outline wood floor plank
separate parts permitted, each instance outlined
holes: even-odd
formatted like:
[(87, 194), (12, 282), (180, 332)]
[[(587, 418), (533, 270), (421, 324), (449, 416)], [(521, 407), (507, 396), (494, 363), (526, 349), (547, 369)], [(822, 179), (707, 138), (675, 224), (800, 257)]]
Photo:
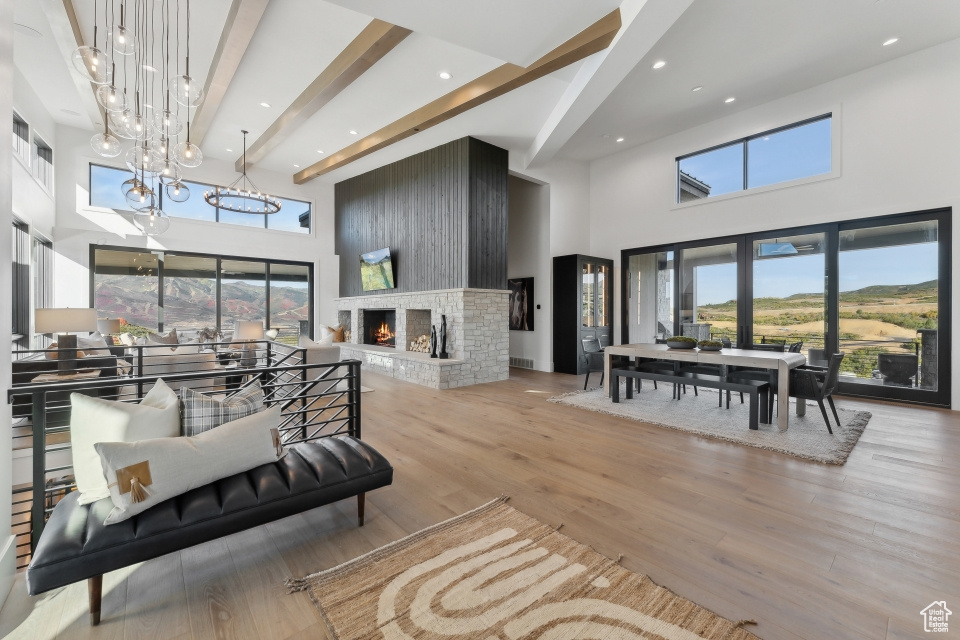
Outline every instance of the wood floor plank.
[(395, 484), (367, 496), (366, 526), (357, 527), (355, 500), (346, 500), (105, 576), (104, 626), (93, 634), (85, 630), (86, 588), (81, 584), (35, 598), (26, 597), (21, 575), (0, 615), (0, 637), (55, 638), (60, 625), (81, 637), (123, 637), (132, 640), (222, 637), (283, 639), (326, 638), (326, 628), (305, 593), (288, 595), (280, 587), (284, 579), (326, 569), (507, 493), (513, 506), (553, 526), (563, 523), (562, 532), (636, 571), (726, 617), (757, 619), (753, 632), (766, 640), (911, 638), (924, 637), (919, 609), (935, 599), (960, 600), (960, 414), (944, 410), (844, 398), (837, 403), (843, 408), (870, 411), (874, 417), (845, 465), (825, 465), (547, 402), (548, 397), (581, 388), (583, 378), (513, 369), (509, 381), (439, 392), (369, 373), (363, 381), (376, 392), (363, 394), (364, 438), (395, 465)]

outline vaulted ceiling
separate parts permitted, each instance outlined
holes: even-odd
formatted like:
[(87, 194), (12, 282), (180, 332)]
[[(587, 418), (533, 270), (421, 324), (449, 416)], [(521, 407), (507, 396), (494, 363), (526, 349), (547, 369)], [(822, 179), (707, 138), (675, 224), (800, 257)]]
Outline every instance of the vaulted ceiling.
[[(960, 4), (954, 0), (723, 0), (404, 0), (201, 0), (192, 3), (191, 71), (206, 84), (208, 99), (193, 116), (197, 138), (206, 155), (233, 161), (240, 155), (240, 129), (247, 129), (255, 166), (289, 174), (292, 180), (335, 182), (411, 154), (469, 134), (515, 151), (530, 165), (542, 164), (557, 156), (589, 161), (960, 36)], [(14, 62), (58, 123), (93, 130), (101, 123), (88, 86), (76, 80), (68, 65), (75, 25), (86, 41), (92, 36), (94, 0), (17, 0)], [(900, 41), (885, 48), (881, 43), (894, 36)], [(652, 70), (659, 59), (667, 65)]]

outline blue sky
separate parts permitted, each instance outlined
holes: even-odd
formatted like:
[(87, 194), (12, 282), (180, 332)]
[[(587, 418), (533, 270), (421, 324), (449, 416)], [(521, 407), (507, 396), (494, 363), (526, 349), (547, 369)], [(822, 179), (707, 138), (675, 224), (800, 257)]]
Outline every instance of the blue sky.
[[(840, 292), (851, 291), (874, 285), (913, 284), (937, 279), (937, 262), (938, 254), (936, 242), (854, 251), (840, 252)], [(824, 291), (824, 255), (818, 254), (754, 261), (754, 289), (756, 297), (787, 297), (794, 294)], [(700, 304), (711, 304), (725, 302), (736, 298), (736, 265), (731, 263), (697, 268), (698, 299)]]

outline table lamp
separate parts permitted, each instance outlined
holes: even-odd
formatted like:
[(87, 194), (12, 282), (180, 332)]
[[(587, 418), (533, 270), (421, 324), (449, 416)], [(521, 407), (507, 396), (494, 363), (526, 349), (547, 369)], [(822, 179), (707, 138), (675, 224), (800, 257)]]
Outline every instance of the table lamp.
[(253, 366), (256, 362), (256, 350), (249, 341), (263, 340), (264, 334), (264, 330), (262, 321), (237, 321), (233, 339), (235, 341), (245, 341), (243, 348), (243, 354), (240, 361), (241, 366)]
[(35, 332), (42, 334), (59, 334), (57, 338), (58, 348), (58, 372), (62, 375), (75, 371), (77, 367), (77, 335), (69, 335), (70, 332), (91, 332), (97, 330), (97, 317), (95, 309), (83, 308), (43, 308), (35, 310)]

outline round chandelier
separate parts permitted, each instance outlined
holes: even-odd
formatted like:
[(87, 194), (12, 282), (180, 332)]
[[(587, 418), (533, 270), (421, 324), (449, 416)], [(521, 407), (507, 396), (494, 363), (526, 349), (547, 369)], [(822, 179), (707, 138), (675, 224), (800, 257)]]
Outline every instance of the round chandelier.
[(273, 197), (261, 192), (247, 175), (245, 160), (247, 131), (242, 129), (243, 140), (242, 173), (233, 183), (224, 187), (215, 187), (213, 191), (204, 191), (204, 200), (212, 206), (225, 210), (251, 214), (273, 214), (279, 212), (281, 208), (281, 201), (277, 198)]

